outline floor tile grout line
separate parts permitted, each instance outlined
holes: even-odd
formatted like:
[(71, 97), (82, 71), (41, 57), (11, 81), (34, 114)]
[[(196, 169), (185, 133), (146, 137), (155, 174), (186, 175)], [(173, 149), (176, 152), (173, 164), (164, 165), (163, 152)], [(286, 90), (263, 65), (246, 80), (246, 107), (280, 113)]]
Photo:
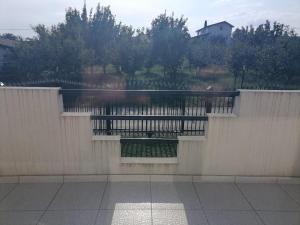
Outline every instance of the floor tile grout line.
[(106, 180), (102, 196), (101, 197), (100, 202), (98, 207), (97, 212), (94, 223), (92, 224), (96, 225), (100, 212), (102, 203), (105, 195), (108, 184), (108, 177), (107, 180)]
[(19, 187), (19, 183), (15, 183), (15, 185), (10, 189), (12, 190), (10, 190), (0, 199), (0, 203), (8, 197), (10, 193), (12, 193), (17, 187), (18, 185)]
[(64, 183), (61, 183), (59, 187), (55, 193), (53, 197), (43, 212), (39, 218), (37, 222), (37, 225), (39, 225), (39, 224), (41, 220), (48, 210), (52, 203), (55, 199), (62, 187), (63, 187)]
[(210, 225), (210, 223), (208, 219), (208, 217), (205, 211), (204, 206), (202, 203), (201, 199), (196, 187), (194, 182), (192, 182), (192, 185), (194, 190), (199, 202), (201, 209), (202, 212), (208, 225)]
[(105, 184), (102, 196), (101, 197), (99, 205), (98, 210), (101, 210), (102, 203), (105, 195), (108, 184), (108, 179), (105, 183)]
[(278, 183), (279, 186), (281, 190), (283, 190), (292, 200), (296, 202), (296, 203), (300, 208), (300, 202), (291, 195), (287, 190), (282, 187), (283, 184)]
[(263, 225), (267, 225), (264, 221), (262, 217), (261, 217), (257, 211), (248, 199), (247, 197), (241, 189), (237, 183), (234, 183), (234, 184), (238, 190), (250, 206), (255, 214)]

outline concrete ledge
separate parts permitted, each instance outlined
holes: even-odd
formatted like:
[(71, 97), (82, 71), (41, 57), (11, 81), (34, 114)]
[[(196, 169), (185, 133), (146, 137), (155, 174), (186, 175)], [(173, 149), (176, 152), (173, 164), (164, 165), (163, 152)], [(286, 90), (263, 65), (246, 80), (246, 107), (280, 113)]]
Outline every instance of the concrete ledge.
[(19, 177), (17, 176), (5, 176), (1, 177), (0, 175), (0, 183), (19, 183)]
[(117, 135), (94, 135), (92, 138), (93, 141), (120, 141), (121, 136)]
[(68, 176), (64, 176), (64, 183), (79, 182), (107, 182), (108, 178), (108, 176), (106, 175), (66, 175)]
[(0, 89), (10, 89), (25, 90), (59, 90), (62, 88), (58, 87), (30, 87), (26, 86), (28, 87), (18, 86), (2, 86), (4, 87), (0, 87)]
[(245, 89), (238, 89), (238, 91), (243, 92), (250, 92), (265, 93), (300, 93), (300, 90), (261, 90)]
[(62, 115), (60, 116), (67, 117), (90, 117), (91, 115), (91, 113), (87, 112), (64, 112), (60, 114)]
[(191, 182), (193, 181), (193, 177), (192, 176), (176, 175), (150, 175), (150, 181), (153, 182)]
[(277, 180), (278, 183), (281, 184), (300, 184), (300, 177), (278, 177)]
[(121, 157), (121, 163), (124, 164), (178, 164), (178, 158), (176, 157), (165, 158), (161, 158), (139, 157)]
[(206, 137), (204, 136), (178, 136), (178, 140), (181, 141), (205, 141), (206, 139)]
[(210, 183), (210, 182), (212, 183), (219, 182), (230, 183), (234, 183), (235, 181), (235, 177), (233, 176), (193, 176), (193, 182), (197, 182)]
[(22, 183), (63, 183), (63, 176), (20, 176), (19, 178), (19, 182)]
[(111, 182), (150, 182), (150, 175), (109, 175), (108, 177), (108, 181)]
[(277, 178), (275, 177), (254, 177), (248, 176), (250, 177), (244, 176), (236, 176), (235, 181), (237, 183), (277, 183)]
[(144, 175), (138, 175), (120, 174), (118, 175), (69, 175), (47, 176), (42, 176), (38, 175), (34, 176), (0, 176), (0, 183), (57, 183), (80, 182), (141, 182), (192, 182), (215, 183), (219, 182), (230, 183), (267, 183), (290, 184), (300, 184), (300, 177), (274, 177), (242, 176), (203, 176), (181, 175), (153, 175), (148, 174)]
[(208, 117), (213, 118), (237, 118), (238, 116), (236, 114), (232, 113), (208, 113), (208, 115), (207, 113)]

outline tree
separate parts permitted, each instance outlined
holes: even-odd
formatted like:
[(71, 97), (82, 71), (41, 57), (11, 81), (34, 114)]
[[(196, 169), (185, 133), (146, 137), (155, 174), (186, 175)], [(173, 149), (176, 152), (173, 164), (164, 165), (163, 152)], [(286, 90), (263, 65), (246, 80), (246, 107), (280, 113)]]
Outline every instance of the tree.
[(82, 69), (86, 64), (88, 52), (85, 46), (82, 33), (83, 33), (81, 24), (82, 22), (79, 11), (69, 8), (66, 13), (66, 22), (59, 24), (48, 29), (43, 25), (39, 25), (33, 28), (36, 33), (36, 37), (28, 40), (22, 40), (8, 57), (11, 63), (4, 68), (4, 70), (10, 73), (26, 79), (40, 79), (43, 77), (56, 77), (72, 79), (80, 79)]
[(160, 15), (152, 21), (150, 33), (152, 44), (152, 48), (151, 53), (152, 61), (157, 63), (163, 66), (165, 72), (175, 75), (182, 64), (187, 48), (187, 44), (189, 37), (188, 29), (186, 25), (187, 19), (182, 17), (178, 18), (174, 18), (174, 15), (168, 17), (165, 13)]
[(236, 41), (233, 45), (231, 51), (231, 57), (229, 61), (229, 64), (232, 72), (234, 76), (234, 87), (236, 87), (238, 77), (239, 79), (240, 77), (241, 81), (240, 87), (244, 87), (243, 86), (247, 73), (255, 67), (257, 50), (255, 47), (245, 43)]
[(135, 71), (142, 68), (145, 64), (147, 58), (149, 54), (149, 40), (147, 35), (145, 34), (144, 29), (139, 30), (135, 30), (131, 27), (121, 25), (119, 31), (117, 42), (118, 55), (117, 60), (114, 64), (119, 65), (121, 70), (130, 75), (134, 75)]
[(9, 33), (3, 33), (5, 34), (0, 34), (0, 38), (11, 40), (18, 41), (16, 40), (21, 40), (21, 38), (13, 34)]
[(82, 25), (84, 21), (81, 17), (80, 12), (75, 9), (70, 8), (66, 14), (66, 20), (65, 24), (61, 24), (56, 27), (52, 29), (52, 43), (56, 45), (57, 61), (57, 66), (56, 70), (58, 73), (65, 74), (71, 73), (76, 78), (80, 78), (81, 71), (88, 61), (89, 51), (86, 47), (86, 44), (84, 39), (85, 31), (84, 27)]
[(273, 25), (268, 20), (266, 23), (259, 25), (255, 30), (252, 26), (235, 30), (233, 34), (233, 41), (231, 49), (231, 54), (230, 67), (233, 72), (235, 79), (235, 84), (238, 77), (241, 78), (241, 85), (242, 87), (246, 76), (249, 76), (250, 80), (255, 80), (257, 84), (262, 82), (267, 83), (281, 82), (290, 83), (293, 78), (297, 75), (298, 65), (297, 60), (299, 60), (299, 40), (294, 31), (287, 26), (274, 21)]
[(117, 54), (116, 51), (115, 45), (118, 32), (118, 26), (116, 25), (115, 16), (113, 16), (109, 7), (100, 7), (99, 3), (93, 16), (90, 22), (90, 40), (87, 46), (91, 49), (94, 49), (95, 55), (94, 63), (97, 64), (102, 65), (104, 73), (106, 73), (106, 68), (109, 63), (112, 63)]
[(226, 65), (228, 60), (227, 60), (229, 56), (229, 52), (227, 44), (223, 41), (214, 40), (196, 37), (192, 38), (189, 42), (189, 46), (187, 56), (188, 59), (190, 64), (199, 69), (210, 65)]
[(272, 45), (268, 44), (263, 47), (258, 53), (257, 58), (257, 68), (259, 79), (267, 82), (271, 81), (274, 83), (281, 83), (287, 85), (291, 85), (296, 78), (300, 79), (300, 73), (299, 75), (300, 67), (299, 63), (300, 61), (300, 39), (297, 37), (281, 37), (276, 40)]

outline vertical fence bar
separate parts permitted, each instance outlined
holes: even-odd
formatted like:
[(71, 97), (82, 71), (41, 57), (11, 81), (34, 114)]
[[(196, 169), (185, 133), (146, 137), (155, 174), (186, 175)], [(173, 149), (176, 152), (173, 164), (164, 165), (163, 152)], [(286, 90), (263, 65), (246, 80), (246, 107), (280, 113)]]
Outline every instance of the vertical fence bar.
[[(185, 100), (185, 96), (181, 96), (181, 115), (183, 115), (184, 117), (185, 113), (185, 102), (186, 104)], [(184, 131), (185, 121), (183, 120), (181, 120), (181, 132), (183, 135)]]
[(212, 98), (210, 97), (206, 97), (205, 102), (206, 113), (211, 113), (212, 111)]
[(233, 109), (235, 102), (235, 96), (231, 97), (232, 99), (232, 101), (230, 113), (233, 113)]
[[(107, 135), (111, 135), (111, 120), (107, 119), (109, 120), (106, 120), (106, 133)], [(106, 104), (106, 106), (105, 110), (106, 108), (105, 113), (106, 115), (110, 115), (111, 114), (110, 105), (111, 104)]]

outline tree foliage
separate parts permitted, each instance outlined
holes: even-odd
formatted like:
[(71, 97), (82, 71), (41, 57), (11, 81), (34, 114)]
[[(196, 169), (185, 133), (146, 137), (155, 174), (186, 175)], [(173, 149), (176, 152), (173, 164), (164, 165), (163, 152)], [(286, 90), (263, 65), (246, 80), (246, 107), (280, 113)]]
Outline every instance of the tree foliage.
[(267, 21), (256, 28), (251, 26), (239, 28), (234, 31), (230, 43), (217, 38), (197, 37), (191, 38), (186, 24), (188, 19), (182, 17), (176, 18), (173, 14), (169, 16), (165, 13), (158, 16), (153, 20), (149, 29), (136, 29), (118, 22), (109, 7), (97, 5), (95, 10), (88, 11), (85, 4), (81, 11), (73, 8), (67, 9), (64, 22), (49, 27), (38, 25), (34, 27), (35, 37), (26, 40), (11, 34), (2, 34), (0, 37), (17, 41), (17, 46), (6, 56), (5, 63), (2, 69), (1, 80), (17, 80), (50, 78), (81, 79), (84, 69), (101, 65), (105, 74), (107, 65), (113, 65), (120, 74), (134, 76), (136, 71), (150, 68), (155, 65), (160, 65), (167, 76), (175, 75), (187, 65), (198, 69), (213, 65), (228, 67), (234, 76), (235, 86), (241, 86), (245, 83), (282, 83), (288, 85), (296, 82), (300, 83), (300, 40), (292, 28), (277, 22), (271, 23)]
[(142, 68), (147, 60), (150, 44), (148, 37), (143, 29), (141, 30), (133, 31), (135, 30), (131, 27), (120, 25), (120, 27), (117, 42), (117, 50), (118, 54), (116, 59), (117, 61), (115, 64), (120, 66), (120, 70), (131, 75), (133, 75), (135, 71)]
[(265, 22), (267, 23), (259, 25), (255, 30), (253, 27), (243, 27), (234, 31), (232, 41), (230, 67), (236, 79), (240, 78), (242, 87), (246, 78), (251, 81), (255, 80), (258, 84), (259, 82), (267, 84), (274, 83), (279, 83), (290, 84), (295, 79), (299, 78), (299, 63), (300, 41), (299, 37), (295, 34), (294, 30), (283, 24), (276, 22), (272, 24), (268, 21)]
[(186, 25), (187, 19), (182, 17), (178, 18), (175, 18), (174, 15), (168, 17), (165, 13), (160, 15), (152, 21), (150, 35), (152, 42), (152, 50), (151, 52), (152, 62), (162, 65), (167, 73), (176, 74), (177, 70), (182, 64), (187, 48), (187, 44), (189, 37), (188, 29)]
[(226, 65), (228, 61), (229, 55), (229, 46), (224, 42), (216, 39), (212, 40), (203, 38), (199, 38), (198, 37), (191, 39), (189, 42), (188, 48), (187, 57), (189, 61), (194, 67), (198, 68), (202, 68), (206, 67), (210, 65)]

